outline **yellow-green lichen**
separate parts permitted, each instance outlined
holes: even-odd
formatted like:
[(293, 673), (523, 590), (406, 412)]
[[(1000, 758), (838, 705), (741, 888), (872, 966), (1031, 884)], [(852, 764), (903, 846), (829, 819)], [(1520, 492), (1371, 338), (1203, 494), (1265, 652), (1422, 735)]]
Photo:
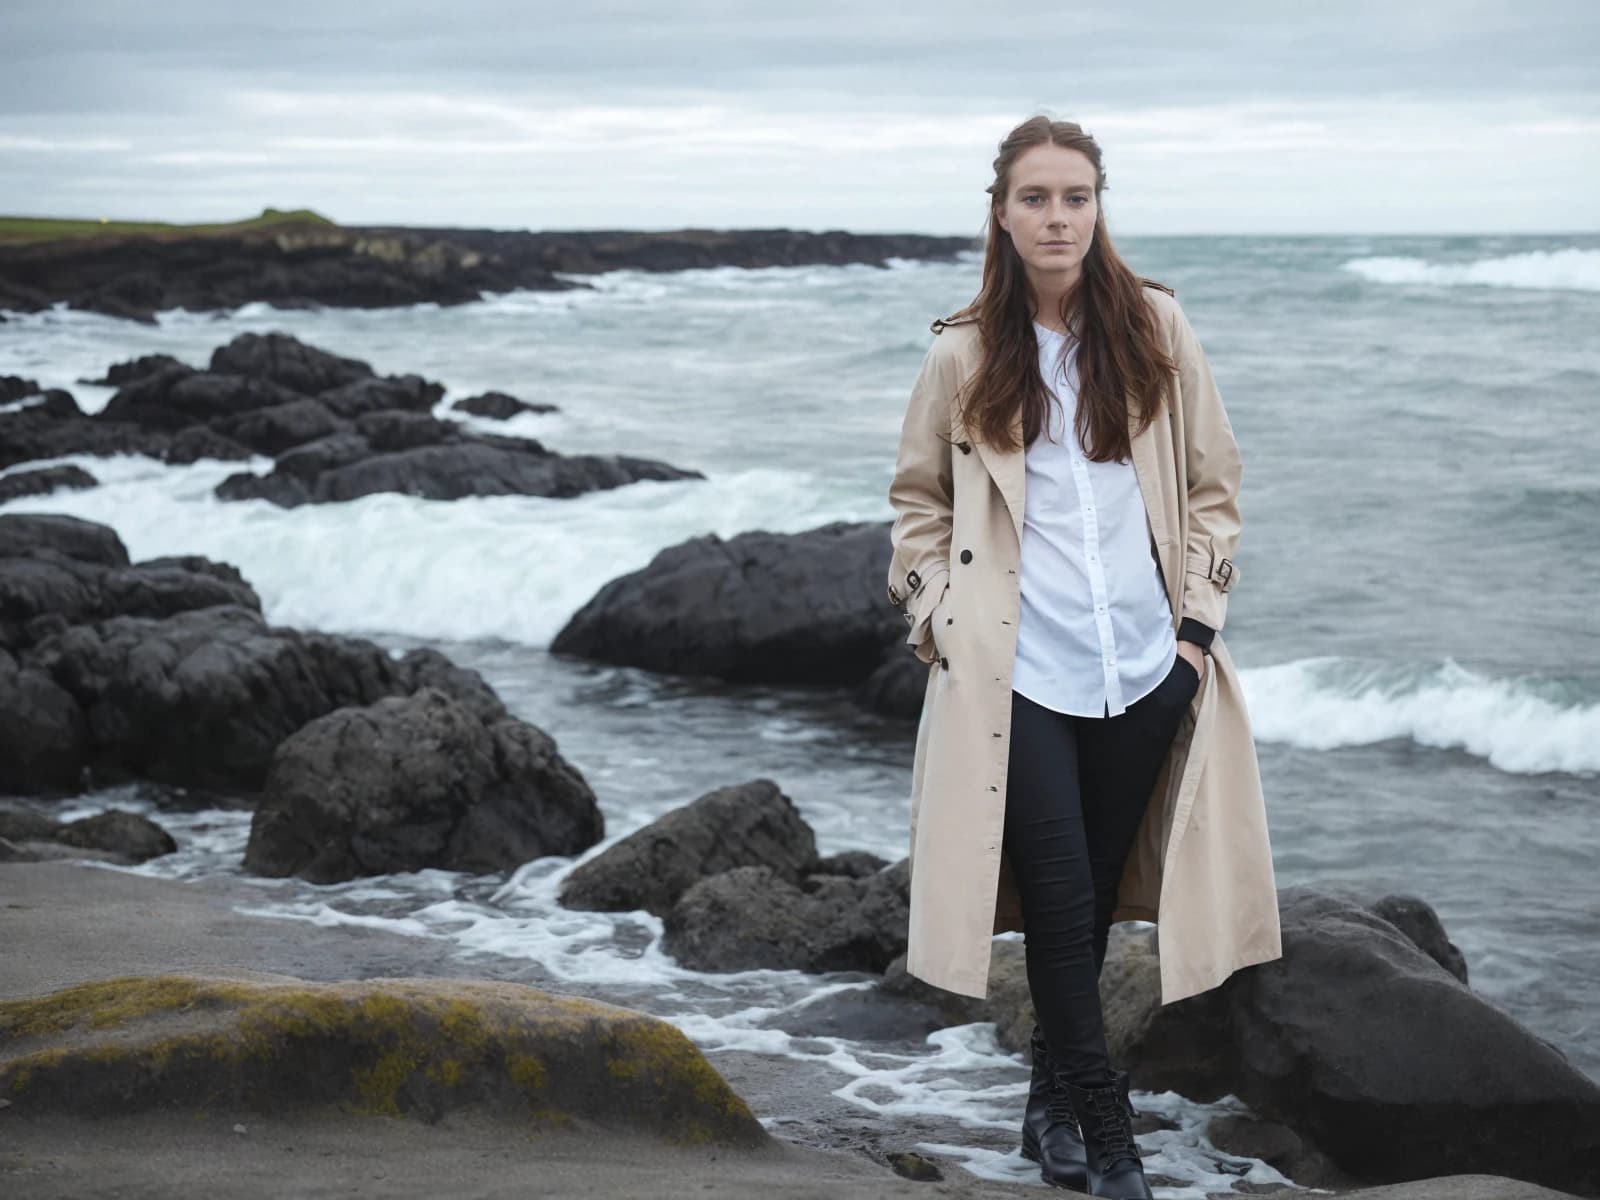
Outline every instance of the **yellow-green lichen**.
[(612, 1038), (624, 1052), (622, 1058), (612, 1058), (607, 1064), (614, 1077), (633, 1077), (644, 1073), (656, 1086), (670, 1086), (675, 1082), (689, 1085), (694, 1102), (734, 1119), (755, 1120), (746, 1103), (728, 1084), (682, 1031), (666, 1022), (651, 1020), (640, 1020), (621, 1025), (612, 1031)]
[(137, 1068), (146, 1082), (176, 1065), (184, 1079), (205, 1060), (234, 1070), (295, 1055), (327, 1053), (349, 1070), (347, 1089), (324, 1096), (361, 1112), (401, 1115), (401, 1098), (414, 1079), (456, 1089), (476, 1074), (499, 1070), (522, 1093), (533, 1121), (570, 1126), (574, 1117), (549, 1103), (550, 1063), (525, 1045), (530, 1037), (545, 1046), (592, 1043), (610, 1075), (682, 1094), (686, 1090), (712, 1121), (682, 1120), (678, 1136), (692, 1142), (712, 1139), (715, 1116), (754, 1126), (749, 1109), (684, 1034), (673, 1026), (607, 1004), (499, 984), (462, 984), (466, 997), (412, 981), (357, 984), (252, 984), (171, 976), (121, 978), (78, 985), (47, 997), (0, 1003), (0, 1041), (82, 1029), (111, 1030), (139, 1017), (230, 1008), (228, 1028), (180, 1032), (157, 1024), (140, 1040), (43, 1049), (0, 1065), (0, 1092), (17, 1093), (71, 1058), (107, 1066), (124, 1062)]
[(199, 1005), (217, 1007), (250, 999), (252, 988), (219, 982), (204, 982), (185, 976), (144, 977), (123, 976), (71, 986), (43, 997), (0, 1002), (0, 1038), (17, 1038), (48, 1035), (83, 1025), (99, 1029), (116, 1027), (130, 1020), (164, 1010), (187, 1010)]
[(515, 1052), (507, 1055), (507, 1068), (511, 1079), (521, 1087), (532, 1090), (541, 1090), (547, 1086), (548, 1077), (545, 1065), (539, 1057), (527, 1053)]
[(426, 1070), (429, 1077), (442, 1084), (449, 1087), (455, 1087), (460, 1084), (462, 1077), (462, 1065), (459, 1059), (447, 1059), (441, 1062), (430, 1065)]

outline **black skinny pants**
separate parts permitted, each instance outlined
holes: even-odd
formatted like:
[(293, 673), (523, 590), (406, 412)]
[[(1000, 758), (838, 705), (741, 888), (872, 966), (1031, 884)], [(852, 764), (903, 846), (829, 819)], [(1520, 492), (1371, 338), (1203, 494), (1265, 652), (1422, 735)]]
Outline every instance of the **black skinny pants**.
[(1004, 844), (1023, 912), (1026, 968), (1034, 1008), (1054, 1065), (1081, 1087), (1112, 1082), (1098, 988), (1121, 873), (1156, 780), (1181, 719), (1199, 686), (1199, 673), (1180, 654), (1158, 687), (1114, 717), (1087, 718), (1054, 712), (1013, 691)]

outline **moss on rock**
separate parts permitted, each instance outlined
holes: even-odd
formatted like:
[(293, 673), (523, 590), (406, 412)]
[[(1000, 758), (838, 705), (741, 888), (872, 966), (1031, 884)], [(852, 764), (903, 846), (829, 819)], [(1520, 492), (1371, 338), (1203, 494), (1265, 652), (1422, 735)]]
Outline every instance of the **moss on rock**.
[(155, 1109), (241, 1108), (277, 1113), (331, 1106), (347, 1111), (436, 1120), (447, 1111), (472, 1106), (542, 1128), (587, 1124), (648, 1132), (676, 1141), (756, 1145), (768, 1138), (743, 1101), (681, 1031), (660, 1019), (619, 1007), (506, 982), (396, 979), (324, 984), (297, 981), (260, 983), (169, 975), (122, 977), (73, 986), (46, 996), (0, 1002), (0, 1095), (12, 1102), (9, 1119), (47, 1111), (106, 1115)]

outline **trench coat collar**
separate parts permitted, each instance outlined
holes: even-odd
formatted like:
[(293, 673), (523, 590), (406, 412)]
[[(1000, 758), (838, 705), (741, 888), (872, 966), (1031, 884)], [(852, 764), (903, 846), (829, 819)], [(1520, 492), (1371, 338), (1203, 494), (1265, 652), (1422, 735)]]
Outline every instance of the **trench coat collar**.
[[(1004, 450), (976, 439), (973, 446), (1008, 506), (1019, 547), (1022, 541), (1026, 488), (1025, 450), (1022, 446), (1022, 420), (1020, 411), (1012, 417), (1011, 428), (1016, 450)], [(1137, 433), (1136, 401), (1129, 396), (1129, 424), (1132, 462), (1144, 501), (1148, 527), (1153, 541), (1158, 543), (1170, 537), (1165, 529), (1159, 484), (1159, 460), (1153, 422), (1142, 435)]]

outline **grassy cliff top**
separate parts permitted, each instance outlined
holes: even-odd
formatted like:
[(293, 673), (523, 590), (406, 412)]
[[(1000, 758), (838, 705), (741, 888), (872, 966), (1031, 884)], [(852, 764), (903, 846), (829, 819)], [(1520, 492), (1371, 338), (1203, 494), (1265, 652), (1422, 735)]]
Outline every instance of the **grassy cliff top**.
[(166, 222), (112, 220), (107, 218), (80, 219), (0, 215), (0, 240), (11, 242), (48, 241), (71, 237), (98, 236), (109, 234), (177, 234), (188, 236), (235, 233), (283, 224), (318, 224), (332, 226), (338, 224), (310, 209), (284, 210), (265, 208), (258, 217), (232, 222), (182, 224)]

